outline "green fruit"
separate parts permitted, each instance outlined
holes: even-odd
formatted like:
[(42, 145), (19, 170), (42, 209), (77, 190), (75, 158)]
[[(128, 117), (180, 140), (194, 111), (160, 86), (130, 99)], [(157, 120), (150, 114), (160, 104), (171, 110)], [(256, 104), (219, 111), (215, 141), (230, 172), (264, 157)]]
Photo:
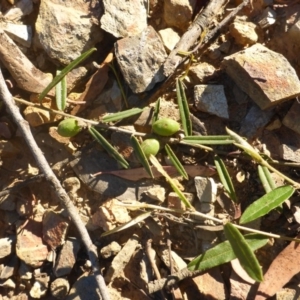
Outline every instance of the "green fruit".
[(57, 131), (61, 136), (66, 137), (72, 137), (79, 133), (82, 129), (82, 127), (78, 125), (78, 121), (75, 119), (69, 118), (71, 119), (66, 119), (60, 122), (58, 126)]
[(162, 118), (158, 120), (152, 125), (153, 132), (154, 132), (159, 135), (164, 136), (170, 136), (176, 133), (180, 128), (180, 124), (177, 122), (171, 119), (167, 118)]
[(141, 147), (146, 157), (148, 158), (151, 154), (155, 156), (158, 152), (160, 148), (160, 144), (158, 140), (154, 139), (145, 139), (141, 145)]

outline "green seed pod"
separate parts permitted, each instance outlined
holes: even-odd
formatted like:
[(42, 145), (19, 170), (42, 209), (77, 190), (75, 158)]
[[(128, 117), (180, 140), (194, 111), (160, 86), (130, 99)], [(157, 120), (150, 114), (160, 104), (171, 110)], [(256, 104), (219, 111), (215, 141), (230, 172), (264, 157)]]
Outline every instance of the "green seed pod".
[(158, 152), (160, 148), (160, 144), (158, 140), (154, 139), (145, 139), (141, 145), (141, 147), (146, 157), (148, 158), (150, 155), (151, 154), (155, 156)]
[(57, 131), (61, 136), (66, 137), (72, 137), (79, 133), (82, 129), (82, 127), (78, 125), (78, 121), (76, 119), (68, 118), (70, 119), (66, 119), (60, 122), (58, 126)]
[(162, 118), (158, 120), (152, 125), (153, 132), (154, 132), (159, 135), (164, 136), (170, 136), (176, 133), (180, 128), (180, 124), (177, 122), (171, 119), (167, 118)]

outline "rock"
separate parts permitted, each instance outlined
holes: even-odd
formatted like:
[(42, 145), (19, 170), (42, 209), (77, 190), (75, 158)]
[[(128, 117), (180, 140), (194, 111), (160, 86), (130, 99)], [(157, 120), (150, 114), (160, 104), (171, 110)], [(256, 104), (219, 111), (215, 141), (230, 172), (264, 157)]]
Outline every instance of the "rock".
[(7, 11), (6, 11), (4, 15), (5, 19), (11, 21), (15, 21), (19, 20), (24, 16), (29, 15), (33, 10), (33, 1), (31, 0), (19, 0), (21, 1), (17, 1), (17, 3)]
[(274, 110), (262, 111), (257, 105), (253, 105), (248, 112), (245, 118), (241, 123), (241, 128), (239, 132), (240, 135), (245, 137), (250, 138), (254, 137), (257, 131), (262, 128), (268, 124), (275, 113)]
[(138, 236), (134, 235), (126, 242), (126, 243), (122, 249), (113, 260), (110, 265), (106, 273), (105, 277), (105, 281), (108, 282), (112, 282), (114, 278), (115, 278), (120, 275), (124, 271), (124, 267), (126, 266), (134, 252), (138, 244), (139, 240)]
[(46, 259), (48, 254), (47, 246), (43, 243), (42, 238), (42, 222), (37, 222), (31, 219), (27, 219), (29, 220), (24, 223), (18, 222), (17, 227), (17, 233), (18, 231), (17, 237), (16, 252), (18, 257), (27, 264), (33, 267), (37, 267), (41, 266)]
[(223, 60), (222, 65), (231, 78), (233, 79), (240, 88), (252, 98), (261, 109), (266, 109), (273, 106), (300, 95), (300, 83), (296, 73), (284, 56), (272, 51), (260, 44), (256, 44), (251, 47), (227, 57)]
[(68, 239), (63, 246), (60, 252), (54, 268), (54, 272), (57, 277), (62, 277), (68, 275), (71, 271), (76, 261), (78, 250), (79, 252), (80, 246), (80, 241), (76, 239)]
[(50, 278), (44, 274), (43, 274), (44, 276), (40, 278), (36, 279), (29, 293), (32, 298), (40, 299), (42, 297), (46, 294), (48, 289), (48, 285)]
[(203, 83), (209, 79), (213, 76), (216, 70), (215, 67), (205, 62), (203, 62), (191, 67), (188, 74), (193, 84), (195, 85)]
[(173, 27), (175, 27), (179, 29), (183, 32), (188, 28), (190, 22), (191, 22), (193, 15), (193, 11), (196, 5), (197, 1), (195, 0), (165, 0), (164, 3), (164, 19), (168, 26)]
[(115, 43), (115, 52), (117, 60), (125, 80), (128, 84), (134, 93), (139, 93), (150, 90), (154, 87), (155, 84), (161, 81), (165, 78), (161, 69), (160, 68), (167, 56), (161, 40), (159, 36), (151, 26), (148, 26), (141, 34), (131, 37), (127, 37), (120, 40)]
[(78, 279), (74, 284), (71, 289), (68, 296), (64, 299), (69, 300), (97, 300), (101, 299), (101, 297), (98, 286), (96, 281), (95, 276), (91, 275), (87, 276), (88, 275), (84, 275)]
[(16, 283), (11, 279), (7, 279), (6, 281), (0, 284), (0, 286), (8, 289), (15, 289), (16, 287)]
[(15, 242), (15, 237), (13, 236), (9, 237), (1, 238), (0, 241), (0, 259), (1, 259), (11, 254), (14, 250), (13, 245)]
[(296, 147), (289, 145), (283, 144), (281, 145), (280, 146), (279, 151), (280, 157), (284, 160), (291, 161), (299, 163), (300, 161), (300, 149)]
[(166, 50), (169, 53), (173, 50), (180, 39), (180, 37), (178, 33), (171, 28), (164, 28), (166, 29), (159, 30), (158, 33), (160, 36), (162, 40)]
[(171, 250), (171, 253), (170, 252), (167, 246), (161, 246), (157, 251), (157, 253), (164, 264), (170, 269), (170, 254), (171, 254), (172, 260), (172, 264), (173, 272), (178, 272), (183, 269), (187, 267), (187, 265), (185, 261), (175, 252)]
[[(169, 208), (180, 209), (185, 210), (186, 208), (186, 207), (182, 201), (177, 194), (178, 193), (173, 192), (169, 193), (169, 194), (167, 198)], [(184, 192), (184, 195), (191, 204), (194, 200), (194, 196), (192, 193), (188, 193)]]
[(144, 194), (148, 197), (161, 203), (165, 201), (165, 194), (166, 192), (164, 188), (162, 187), (152, 187), (154, 188), (149, 188)]
[(143, 32), (147, 27), (147, 12), (145, 2), (142, 0), (124, 1), (112, 0), (103, 0), (104, 10), (104, 14), (101, 18), (101, 28), (115, 36), (117, 38), (119, 38), (138, 35)]
[(17, 256), (15, 255), (13, 255), (10, 259), (5, 265), (1, 272), (0, 277), (1, 280), (4, 280), (9, 278), (13, 276), (15, 273), (17, 269), (19, 261)]
[(112, 256), (114, 256), (121, 251), (121, 247), (117, 242), (113, 241), (108, 245), (102, 248), (100, 251), (101, 256), (106, 259)]
[(50, 289), (52, 296), (56, 298), (57, 299), (64, 299), (67, 295), (69, 291), (70, 287), (69, 283), (66, 279), (62, 278), (56, 278), (51, 284)]
[(227, 100), (224, 91), (224, 87), (221, 85), (196, 85), (194, 88), (194, 96), (195, 104), (198, 110), (202, 111), (227, 119), (229, 118)]
[(98, 3), (94, 6), (90, 3), (83, 0), (68, 0), (64, 1), (60, 0), (46, 0), (41, 2), (39, 9), (39, 14), (36, 23), (36, 33), (42, 47), (53, 60), (58, 61), (65, 66), (89, 49), (102, 40), (103, 34), (99, 26), (93, 22), (93, 18), (99, 19), (101, 12), (100, 3)]
[(240, 18), (235, 18), (234, 22), (230, 24), (229, 29), (230, 34), (234, 37), (236, 43), (244, 46), (251, 45), (255, 44), (258, 40), (258, 36), (255, 30), (256, 29), (256, 25), (252, 22), (248, 22)]
[(43, 239), (52, 250), (55, 250), (56, 248), (64, 243), (66, 234), (68, 227), (68, 222), (60, 215), (51, 210), (47, 210), (44, 214), (43, 219)]
[(134, 126), (136, 130), (136, 131), (144, 133), (151, 133), (152, 129), (152, 122), (153, 112), (154, 112), (153, 108), (148, 107), (147, 106), (134, 122)]
[(257, 22), (261, 28), (267, 28), (275, 24), (277, 16), (276, 12), (271, 8), (270, 7), (266, 7), (262, 13), (259, 17), (257, 21)]
[(214, 203), (216, 199), (217, 190), (217, 186), (213, 179), (199, 176), (196, 176), (194, 179), (196, 189), (197, 193), (197, 196), (200, 201), (201, 202), (210, 203)]
[(29, 48), (31, 44), (32, 38), (32, 30), (31, 26), (27, 25), (17, 24), (9, 23), (5, 23), (3, 27), (4, 31), (16, 42), (25, 47)]
[(31, 268), (26, 264), (22, 261), (21, 260), (18, 272), (21, 279), (22, 280), (31, 280), (32, 278), (33, 277)]
[(285, 126), (291, 129), (297, 133), (300, 134), (300, 120), (298, 116), (300, 115), (300, 104), (296, 101), (295, 100), (292, 106), (289, 110), (287, 114), (285, 116), (282, 122)]

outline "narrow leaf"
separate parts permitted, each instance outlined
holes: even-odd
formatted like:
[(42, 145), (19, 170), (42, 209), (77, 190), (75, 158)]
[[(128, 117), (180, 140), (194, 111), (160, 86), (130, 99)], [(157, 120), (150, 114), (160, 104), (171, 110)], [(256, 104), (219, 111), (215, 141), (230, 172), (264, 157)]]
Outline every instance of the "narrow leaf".
[(229, 241), (236, 256), (239, 260), (241, 265), (245, 270), (251, 278), (259, 282), (263, 280), (262, 270), (256, 257), (253, 251), (239, 230), (230, 223), (224, 224), (224, 229), (225, 235), (228, 240)]
[(216, 166), (218, 174), (223, 185), (230, 198), (236, 203), (238, 203), (238, 200), (235, 191), (234, 187), (229, 174), (223, 161), (219, 156), (215, 156), (214, 158), (214, 162)]
[(176, 83), (177, 101), (179, 109), (180, 115), (181, 120), (184, 132), (187, 136), (192, 134), (192, 123), (190, 117), (189, 106), (186, 97), (182, 82), (179, 78), (178, 80), (177, 78)]
[(53, 80), (44, 90), (40, 95), (39, 98), (40, 102), (54, 86), (59, 82), (72, 70), (79, 64), (83, 61), (89, 56), (96, 50), (98, 50), (95, 48), (93, 48), (85, 52), (73, 61), (61, 71), (59, 75), (56, 76)]
[[(211, 268), (228, 262), (236, 258), (236, 254), (235, 254), (229, 241), (225, 241), (210, 249), (205, 252), (197, 257), (188, 264), (188, 269), (192, 271), (196, 270), (203, 271)], [(264, 246), (268, 242), (268, 238), (262, 235), (258, 234), (248, 234), (244, 236), (246, 240), (252, 251), (254, 251)]]
[(110, 122), (120, 120), (140, 113), (144, 110), (140, 108), (133, 108), (131, 109), (130, 109), (123, 111), (107, 115), (102, 118), (102, 122)]
[(240, 219), (240, 224), (248, 223), (249, 222), (258, 218), (265, 215), (273, 209), (280, 205), (286, 200), (293, 194), (295, 190), (292, 186), (288, 185), (286, 185), (277, 188), (273, 190), (257, 200), (253, 203), (247, 207), (247, 208), (242, 215)]
[(179, 189), (176, 184), (172, 179), (166, 172), (163, 168), (162, 166), (156, 158), (155, 156), (151, 155), (150, 155), (149, 159), (151, 162), (156, 168), (166, 179), (170, 184), (175, 193), (178, 195), (181, 200), (185, 205), (185, 206), (189, 208), (194, 209), (190, 203), (184, 195)]
[(126, 169), (130, 166), (129, 165), (127, 161), (124, 158), (100, 133), (93, 127), (89, 127), (89, 132), (92, 136), (108, 153), (110, 155), (115, 159)]
[[(56, 85), (56, 105), (58, 109), (59, 110), (63, 111), (64, 110), (66, 106), (67, 92), (67, 87), (66, 76), (64, 76), (60, 82)], [(61, 72), (62, 71), (58, 70), (57, 71), (56, 75), (58, 76)]]
[(258, 172), (260, 180), (262, 183), (266, 193), (268, 193), (272, 190), (276, 188), (276, 186), (271, 176), (271, 174), (267, 167), (259, 165), (258, 166)]
[(142, 214), (138, 216), (126, 223), (122, 225), (111, 230), (107, 231), (102, 234), (101, 233), (101, 237), (107, 236), (114, 233), (119, 232), (126, 229), (131, 227), (141, 222), (147, 218), (153, 213), (151, 211)]
[(154, 112), (152, 120), (152, 124), (156, 121), (158, 120), (159, 116), (160, 106), (161, 98), (159, 98), (156, 103), (154, 110)]
[(219, 136), (187, 136), (183, 138), (183, 141), (190, 144), (210, 145), (218, 145), (233, 144), (234, 142), (234, 140), (228, 135), (221, 135)]
[(135, 136), (131, 136), (130, 140), (134, 150), (139, 160), (147, 172), (150, 176), (152, 178), (154, 178), (151, 168), (145, 154), (144, 154), (143, 150), (140, 145), (138, 141)]
[(186, 179), (188, 180), (188, 175), (183, 166), (176, 156), (172, 149), (171, 148), (167, 143), (165, 146), (165, 149), (172, 163), (180, 174), (182, 176)]

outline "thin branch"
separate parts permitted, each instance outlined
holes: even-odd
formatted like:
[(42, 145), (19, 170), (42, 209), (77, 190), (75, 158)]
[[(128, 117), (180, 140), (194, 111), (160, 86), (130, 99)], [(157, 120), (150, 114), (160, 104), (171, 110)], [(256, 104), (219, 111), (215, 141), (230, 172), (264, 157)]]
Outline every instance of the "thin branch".
[(81, 238), (85, 246), (90, 259), (95, 277), (100, 290), (100, 293), (103, 300), (109, 300), (109, 294), (102, 275), (101, 275), (96, 248), (93, 244), (90, 238), (86, 228), (81, 219), (73, 203), (50, 167), (45, 157), (33, 137), (28, 122), (24, 120), (15, 102), (6, 85), (1, 70), (0, 73), (0, 96), (5, 104), (8, 111), (13, 118), (30, 150), (38, 166), (43, 173), (46, 180), (48, 180), (58, 198), (65, 207), (71, 219), (77, 228)]

